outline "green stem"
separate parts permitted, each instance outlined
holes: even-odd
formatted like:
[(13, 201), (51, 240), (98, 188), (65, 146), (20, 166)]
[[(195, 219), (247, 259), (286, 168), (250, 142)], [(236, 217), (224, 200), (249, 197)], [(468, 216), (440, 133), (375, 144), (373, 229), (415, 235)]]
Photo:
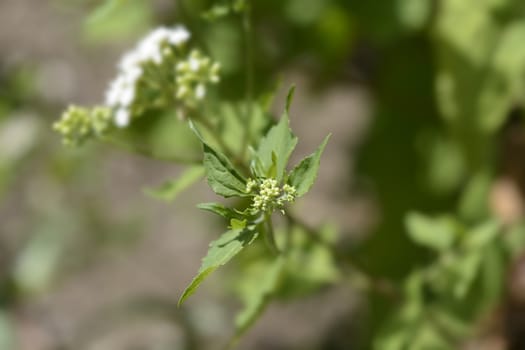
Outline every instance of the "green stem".
[(177, 156), (162, 157), (157, 155), (152, 152), (152, 150), (140, 145), (134, 145), (124, 142), (118, 140), (113, 138), (107, 137), (101, 137), (102, 141), (112, 145), (119, 149), (148, 158), (156, 159), (162, 161), (190, 165), (201, 164), (202, 160), (199, 158), (189, 158)]
[(242, 144), (242, 159), (244, 159), (250, 142), (251, 135), (250, 135), (253, 112), (254, 69), (253, 47), (252, 45), (253, 39), (252, 28), (251, 5), (250, 0), (246, 0), (245, 8), (243, 12), (243, 16), (242, 20), (243, 28), (245, 52), (245, 67), (246, 71), (245, 78), (245, 102), (244, 115), (245, 125)]
[(331, 251), (334, 258), (341, 268), (346, 270), (349, 269), (348, 274), (352, 277), (351, 281), (353, 286), (355, 286), (365, 290), (372, 290), (393, 300), (398, 300), (400, 296), (400, 293), (396, 285), (387, 279), (375, 276), (366, 270), (359, 261), (358, 261), (353, 257), (343, 252), (334, 245), (322, 239), (318, 234), (318, 230), (314, 229), (291, 213), (287, 212), (286, 219), (292, 224), (302, 228), (309, 237), (316, 242), (324, 246)]
[(265, 213), (263, 225), (263, 231), (266, 243), (270, 249), (274, 254), (279, 255), (280, 253), (279, 248), (278, 248), (275, 240), (275, 236), (272, 219), (271, 217), (271, 213)]

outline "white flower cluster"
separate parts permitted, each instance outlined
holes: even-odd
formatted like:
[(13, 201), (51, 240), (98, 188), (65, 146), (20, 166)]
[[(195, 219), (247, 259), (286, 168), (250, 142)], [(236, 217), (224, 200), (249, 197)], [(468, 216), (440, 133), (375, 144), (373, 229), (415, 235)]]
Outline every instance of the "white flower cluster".
[(106, 95), (106, 104), (114, 110), (114, 122), (117, 127), (128, 127), (134, 112), (144, 110), (146, 105), (165, 105), (176, 100), (180, 101), (185, 105), (193, 107), (198, 100), (202, 100), (206, 94), (206, 83), (217, 83), (219, 79), (219, 65), (195, 49), (188, 54), (184, 44), (190, 39), (190, 33), (184, 26), (178, 26), (174, 28), (158, 28), (152, 32), (139, 42), (135, 48), (123, 56), (118, 66), (119, 74), (110, 85)]
[(176, 69), (177, 76), (176, 81), (178, 87), (176, 91), (176, 98), (195, 102), (204, 98), (206, 94), (205, 82), (216, 83), (219, 81), (219, 73), (220, 65), (216, 62), (212, 62), (210, 58), (205, 56), (197, 50), (193, 50), (189, 55), (186, 60), (177, 64)]
[(114, 123), (119, 127), (125, 127), (129, 124), (131, 117), (131, 111), (130, 106), (135, 101), (137, 84), (145, 72), (144, 65), (149, 64), (159, 65), (163, 62), (164, 54), (169, 54), (169, 50), (165, 50), (166, 45), (172, 45), (176, 47), (180, 47), (190, 39), (190, 33), (184, 26), (178, 26), (171, 29), (163, 27), (156, 29), (139, 42), (135, 49), (125, 54), (118, 65), (119, 69), (119, 74), (111, 84), (106, 94), (106, 105), (116, 109)]
[(246, 192), (251, 193), (257, 190), (252, 202), (252, 211), (255, 212), (272, 210), (276, 208), (282, 210), (284, 206), (285, 202), (293, 202), (297, 195), (296, 189), (292, 186), (285, 184), (280, 188), (276, 179), (271, 178), (261, 180), (259, 181), (251, 179), (247, 181)]

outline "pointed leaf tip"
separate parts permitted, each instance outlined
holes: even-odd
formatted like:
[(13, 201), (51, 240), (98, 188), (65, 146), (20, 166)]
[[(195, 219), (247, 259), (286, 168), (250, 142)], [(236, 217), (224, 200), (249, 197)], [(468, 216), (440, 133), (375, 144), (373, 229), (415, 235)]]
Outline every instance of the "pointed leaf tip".
[(294, 85), (296, 84), (292, 84), (288, 92), (286, 102), (286, 107), (285, 109), (287, 114), (289, 114), (289, 112), (294, 95), (296, 86)]
[(204, 279), (218, 268), (228, 262), (244, 248), (252, 243), (257, 238), (258, 232), (248, 229), (233, 229), (228, 231), (216, 240), (211, 243), (206, 256), (203, 258), (201, 266), (196, 276), (191, 282), (189, 286), (185, 289), (178, 302), (179, 307), (183, 304), (185, 300), (195, 292)]
[(289, 179), (289, 184), (293, 186), (297, 191), (297, 196), (300, 197), (309, 191), (313, 185), (317, 177), (318, 172), (320, 164), (320, 159), (322, 154), (331, 135), (332, 134), (328, 134), (325, 138), (321, 144), (314, 153), (306, 157), (290, 172)]

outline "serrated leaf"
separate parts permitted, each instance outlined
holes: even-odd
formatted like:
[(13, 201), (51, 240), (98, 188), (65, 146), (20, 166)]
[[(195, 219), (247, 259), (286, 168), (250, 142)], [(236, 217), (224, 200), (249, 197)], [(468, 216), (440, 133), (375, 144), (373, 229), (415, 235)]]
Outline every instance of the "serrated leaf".
[(207, 255), (203, 260), (200, 268), (196, 276), (185, 290), (179, 300), (178, 305), (182, 305), (187, 298), (195, 292), (204, 279), (221, 266), (227, 263), (245, 247), (253, 242), (257, 236), (257, 232), (249, 229), (234, 229), (226, 232), (218, 239), (211, 243)]
[(427, 217), (418, 213), (409, 213), (405, 219), (405, 224), (409, 236), (414, 242), (439, 251), (448, 249), (453, 243), (456, 236), (454, 229), (454, 224), (449, 218), (440, 218), (436, 219)]
[(143, 191), (151, 197), (169, 202), (174, 200), (178, 195), (187, 188), (201, 179), (205, 175), (205, 171), (203, 166), (200, 165), (187, 168), (177, 179), (167, 181), (158, 187), (154, 188), (148, 188)]
[(284, 271), (285, 263), (285, 259), (281, 257), (271, 262), (273, 263), (269, 266), (261, 273), (251, 277), (250, 282), (247, 286), (249, 290), (245, 291), (244, 309), (235, 318), (236, 331), (235, 338), (240, 337), (257, 319), (262, 313), (273, 295), (279, 286)]
[(204, 142), (204, 158), (203, 162), (205, 169), (208, 183), (215, 193), (224, 197), (228, 197), (237, 196), (244, 197), (249, 195), (245, 191), (246, 185), (246, 181), (235, 169), (228, 159), (222, 154), (214, 150)]
[(214, 213), (227, 219), (235, 218), (239, 218), (240, 216), (234, 210), (230, 209), (219, 203), (202, 203), (197, 205), (198, 208), (204, 210)]
[[(297, 143), (297, 137), (294, 136), (289, 126), (289, 122), (288, 113), (284, 113), (278, 124), (272, 127), (263, 139), (262, 139), (257, 152), (257, 156), (261, 162), (264, 173), (256, 175), (267, 177), (269, 172), (271, 171), (274, 159), (276, 163), (276, 178), (279, 182), (283, 178), (288, 160)], [(272, 157), (275, 153), (275, 159)]]
[(245, 193), (246, 181), (234, 167), (225, 155), (211, 147), (205, 140), (194, 124), (190, 120), (189, 125), (191, 129), (202, 142), (204, 155), (203, 163), (205, 170), (208, 183), (215, 193), (224, 197), (239, 196), (244, 197), (249, 195)]
[(315, 182), (320, 164), (320, 159), (326, 145), (331, 135), (328, 135), (321, 144), (316, 151), (316, 152), (305, 158), (291, 171), (289, 178), (289, 184), (293, 186), (297, 191), (297, 196), (299, 197), (307, 193)]

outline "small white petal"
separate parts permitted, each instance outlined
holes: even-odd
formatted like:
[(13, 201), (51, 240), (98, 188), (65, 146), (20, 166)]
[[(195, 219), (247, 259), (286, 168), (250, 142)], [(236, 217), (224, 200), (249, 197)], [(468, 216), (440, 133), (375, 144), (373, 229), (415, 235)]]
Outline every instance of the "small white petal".
[(162, 52), (161, 54), (160, 50), (156, 50), (158, 51), (152, 52), (151, 56), (151, 60), (155, 63), (158, 64), (162, 63), (163, 59)]
[(133, 101), (135, 97), (135, 90), (134, 86), (127, 86), (126, 88), (122, 90), (122, 92), (119, 97), (119, 101), (122, 106), (129, 106)]
[(179, 62), (178, 64), (177, 62), (176, 69), (178, 71), (184, 71), (182, 70), (186, 69), (187, 63), (185, 62)]
[(141, 63), (141, 60), (139, 56), (136, 51), (131, 51), (127, 53), (121, 58), (121, 59), (119, 63), (119, 68), (123, 71), (127, 71), (139, 67)]
[(192, 71), (198, 71), (198, 70), (200, 67), (200, 61), (198, 59), (191, 57), (189, 60), (189, 66)]
[(116, 79), (111, 82), (109, 87), (106, 93), (106, 104), (109, 106), (114, 106), (119, 103), (118, 102), (125, 86), (125, 81), (122, 76), (118, 76)]
[(200, 100), (204, 98), (206, 94), (206, 89), (204, 85), (202, 84), (198, 84), (195, 90), (195, 94), (196, 98)]
[(118, 109), (115, 115), (115, 119), (114, 119), (116, 126), (120, 127), (121, 128), (128, 126), (130, 121), (130, 114), (128, 110), (123, 108), (119, 108), (121, 109)]
[(133, 85), (139, 80), (142, 75), (143, 71), (142, 68), (138, 67), (134, 67), (125, 71), (124, 72), (124, 78), (127, 84), (129, 85)]
[(189, 39), (191, 35), (189, 31), (184, 27), (183, 26), (179, 26), (172, 29), (170, 34), (168, 38), (168, 41), (172, 44), (177, 46), (182, 44), (189, 40)]
[(161, 42), (168, 39), (171, 33), (169, 29), (164, 27), (160, 27), (152, 32), (152, 33), (145, 39), (151, 43), (156, 45), (156, 46), (160, 45)]

